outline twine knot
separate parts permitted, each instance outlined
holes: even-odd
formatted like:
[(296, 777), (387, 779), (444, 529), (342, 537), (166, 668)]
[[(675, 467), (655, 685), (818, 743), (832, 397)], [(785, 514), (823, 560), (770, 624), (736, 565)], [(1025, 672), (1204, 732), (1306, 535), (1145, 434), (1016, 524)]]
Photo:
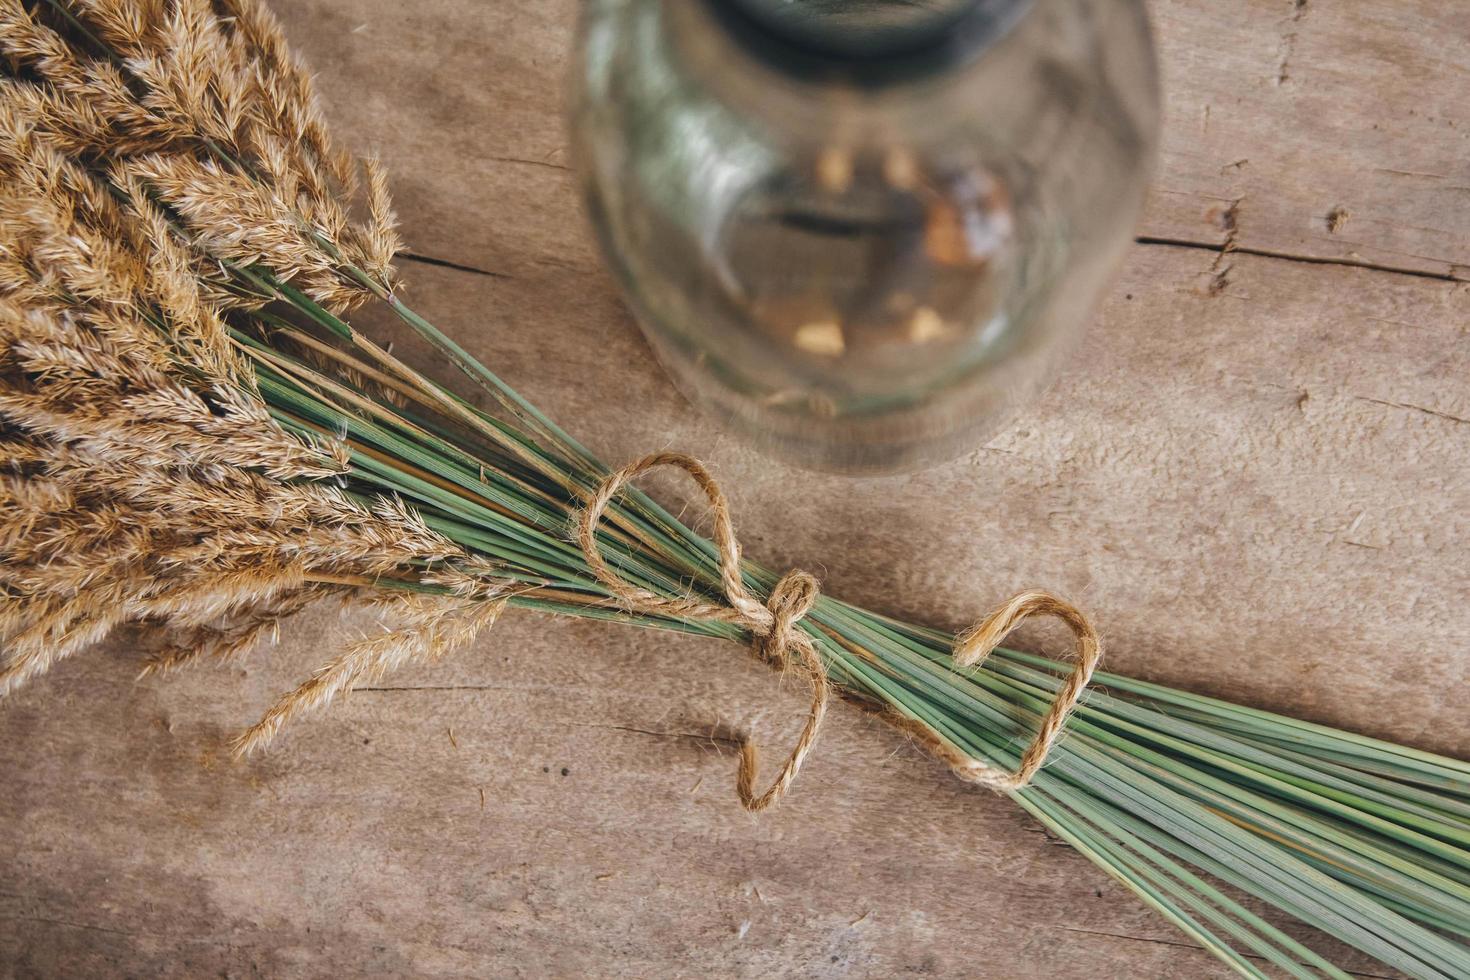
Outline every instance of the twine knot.
[[(780, 672), (799, 671), (810, 681), (812, 699), (802, 731), (776, 779), (759, 797), (753, 790), (758, 770), (758, 751), (752, 739), (742, 738), (736, 789), (745, 808), (756, 813), (779, 801), (792, 784), (821, 727), (830, 695), (827, 671), (810, 627), (801, 626), (821, 595), (816, 578), (803, 570), (791, 570), (776, 582), (763, 603), (747, 590), (728, 503), (718, 484), (699, 461), (683, 453), (663, 452), (646, 456), (609, 475), (590, 495), (578, 521), (578, 541), (592, 573), (609, 592), (633, 611), (672, 619), (726, 622), (739, 626), (750, 635), (752, 654)], [(668, 597), (638, 586), (606, 563), (596, 533), (609, 503), (625, 485), (644, 473), (665, 465), (683, 469), (704, 491), (712, 512), (724, 603), (712, 602), (694, 595)], [(974, 759), (928, 726), (891, 712), (885, 716), (890, 723), (916, 736), (963, 779), (999, 791), (1014, 791), (1028, 785), (1060, 736), (1066, 717), (1079, 701), (1103, 652), (1096, 632), (1081, 611), (1051, 593), (1033, 589), (1014, 596), (1005, 605), (956, 638), (952, 659), (959, 668), (977, 667), (1027, 616), (1052, 615), (1062, 619), (1077, 635), (1076, 667), (1063, 683), (1014, 773)]]
[(770, 617), (768, 624), (750, 624), (750, 629), (757, 637), (755, 648), (759, 657), (778, 670), (784, 671), (790, 664), (789, 648), (793, 645), (809, 641), (805, 635), (793, 629), (813, 607), (819, 594), (818, 582), (811, 574), (795, 568), (780, 579), (770, 593), (764, 607)]

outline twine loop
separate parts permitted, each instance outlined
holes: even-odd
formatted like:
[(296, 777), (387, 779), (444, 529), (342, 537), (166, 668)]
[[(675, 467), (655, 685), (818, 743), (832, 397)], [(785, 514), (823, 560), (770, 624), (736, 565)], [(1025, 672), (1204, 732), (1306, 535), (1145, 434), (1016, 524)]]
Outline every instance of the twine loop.
[[(578, 522), (578, 540), (593, 574), (612, 594), (636, 611), (657, 615), (734, 623), (752, 634), (752, 653), (779, 671), (798, 669), (810, 681), (812, 699), (803, 729), (775, 781), (758, 797), (754, 788), (759, 766), (758, 748), (748, 736), (741, 741), (737, 789), (745, 808), (756, 813), (779, 801), (794, 780), (822, 725), (830, 694), (826, 669), (812, 640), (798, 625), (815, 603), (819, 590), (814, 576), (796, 569), (781, 577), (763, 605), (745, 588), (740, 569), (740, 551), (725, 495), (701, 462), (684, 454), (667, 452), (649, 455), (609, 475), (588, 500)], [(714, 520), (714, 535), (720, 559), (721, 582), (727, 606), (711, 603), (692, 596), (668, 598), (633, 585), (611, 569), (601, 556), (595, 532), (610, 501), (626, 483), (651, 470), (665, 466), (677, 467), (688, 473), (706, 494)]]
[[(750, 634), (752, 654), (780, 672), (798, 671), (811, 683), (812, 699), (804, 726), (779, 775), (759, 797), (753, 789), (758, 771), (758, 751), (752, 739), (742, 738), (736, 789), (745, 808), (756, 813), (779, 801), (795, 779), (821, 728), (831, 692), (827, 671), (811, 634), (800, 625), (817, 601), (821, 590), (814, 576), (797, 568), (784, 574), (763, 602), (746, 590), (741, 570), (741, 553), (726, 498), (708, 470), (695, 458), (675, 451), (648, 455), (610, 474), (590, 495), (578, 521), (578, 542), (593, 574), (611, 595), (636, 612), (680, 619), (725, 622), (737, 625)], [(689, 595), (667, 597), (635, 585), (607, 565), (597, 541), (597, 529), (609, 503), (626, 484), (651, 470), (666, 466), (682, 469), (704, 490), (712, 513), (724, 604)], [(916, 736), (932, 753), (947, 762), (961, 779), (999, 791), (1016, 791), (1030, 782), (1061, 735), (1066, 718), (1079, 701), (1103, 653), (1099, 639), (1088, 618), (1068, 602), (1046, 591), (1029, 590), (1012, 597), (1007, 603), (956, 638), (952, 659), (958, 668), (978, 667), (1023, 620), (1034, 615), (1052, 615), (1065, 622), (1077, 637), (1076, 666), (1063, 683), (1014, 773), (971, 758), (926, 726), (889, 711), (885, 720)]]
[(1023, 753), (1014, 773), (963, 755), (958, 761), (949, 760), (956, 774), (962, 779), (1000, 791), (1011, 791), (1025, 787), (1041, 768), (1055, 743), (1061, 736), (1066, 719), (1080, 700), (1102, 656), (1102, 643), (1091, 622), (1074, 606), (1053, 594), (1042, 590), (1027, 590), (1017, 594), (979, 623), (957, 635), (952, 655), (957, 668), (977, 668), (1028, 617), (1046, 614), (1061, 619), (1072, 631), (1076, 640), (1075, 654), (1076, 666), (1063, 682), (1041, 722), (1037, 735)]

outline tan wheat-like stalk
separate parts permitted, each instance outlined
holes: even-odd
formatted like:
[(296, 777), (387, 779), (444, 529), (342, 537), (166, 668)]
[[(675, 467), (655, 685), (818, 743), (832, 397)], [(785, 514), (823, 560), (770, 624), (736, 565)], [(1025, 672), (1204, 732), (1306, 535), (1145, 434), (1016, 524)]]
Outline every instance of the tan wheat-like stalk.
[(317, 595), (349, 588), (317, 580), (322, 576), (368, 576), (464, 554), (394, 498), (364, 503), (329, 482), (346, 468), (345, 450), (333, 436), (306, 440), (279, 427), (259, 395), (252, 366), (225, 324), (232, 312), (260, 307), (263, 298), (231, 278), (226, 265), (268, 266), (330, 309), (340, 313), (371, 295), (337, 271), (346, 259), (391, 286), (390, 260), (398, 245), (382, 172), (369, 163), (364, 221), (350, 217), (358, 168), (331, 143), (304, 70), (291, 58), (274, 20), (259, 4), (84, 2), (67, 10), (6, 0), (0, 4), (0, 52), (10, 66), (0, 85), (0, 443), (7, 472), (0, 484), (1, 692), (9, 690), (125, 623), (144, 619), (171, 627), (178, 639), (149, 663), (152, 670), (199, 657), (233, 657)]

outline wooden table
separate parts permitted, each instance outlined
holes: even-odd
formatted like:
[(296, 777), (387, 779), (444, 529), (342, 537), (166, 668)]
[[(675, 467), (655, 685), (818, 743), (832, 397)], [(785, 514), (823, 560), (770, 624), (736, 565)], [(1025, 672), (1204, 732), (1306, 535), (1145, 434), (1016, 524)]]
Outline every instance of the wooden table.
[[(1458, 4), (1422, 0), (1156, 0), (1168, 108), (1162, 164), (1137, 244), (1069, 369), (1040, 401), (979, 452), (919, 476), (856, 482), (786, 470), (750, 453), (688, 410), (655, 365), (597, 261), (577, 209), (558, 110), (574, 0), (306, 0), (281, 6), (292, 38), (314, 67), (338, 132), (388, 162), (412, 255), (403, 263), (416, 304), (612, 462), (670, 445), (705, 457), (731, 494), (747, 552), (778, 568), (799, 563), (820, 571), (827, 590), (886, 611), (958, 627), (1022, 585), (1052, 586), (1086, 605), (1106, 630), (1111, 668), (1462, 756), (1470, 752), (1464, 693), (1470, 670), (1470, 294), (1470, 24)], [(514, 615), (455, 661), (403, 672), (292, 730), (276, 751), (247, 765), (228, 762), (224, 740), (369, 621), (322, 610), (305, 615), (245, 666), (135, 682), (138, 636), (123, 636), (0, 704), (0, 973), (157, 976), (750, 976), (1211, 977), (1224, 969), (1007, 801), (958, 783), (884, 727), (842, 709), (780, 811), (753, 818), (735, 803), (731, 746), (708, 733), (736, 726), (777, 744), (794, 732), (803, 696), (732, 647), (599, 624)], [(1363, 958), (1337, 949), (1346, 964), (1379, 975)]]

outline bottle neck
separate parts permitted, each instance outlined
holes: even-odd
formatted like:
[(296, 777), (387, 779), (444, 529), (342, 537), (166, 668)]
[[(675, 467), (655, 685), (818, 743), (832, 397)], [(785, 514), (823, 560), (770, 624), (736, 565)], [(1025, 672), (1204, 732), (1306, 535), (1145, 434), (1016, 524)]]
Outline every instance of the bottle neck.
[(1031, 0), (702, 0), (698, 0), (735, 43), (770, 68), (794, 80), (822, 82), (864, 89), (880, 88), (931, 77), (959, 68), (976, 57), (1008, 30)]

